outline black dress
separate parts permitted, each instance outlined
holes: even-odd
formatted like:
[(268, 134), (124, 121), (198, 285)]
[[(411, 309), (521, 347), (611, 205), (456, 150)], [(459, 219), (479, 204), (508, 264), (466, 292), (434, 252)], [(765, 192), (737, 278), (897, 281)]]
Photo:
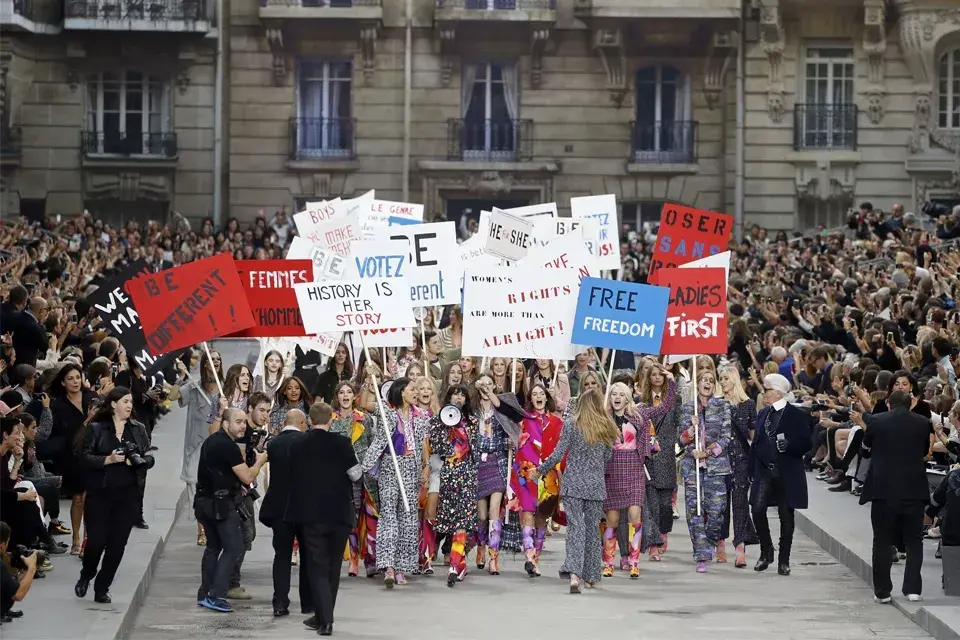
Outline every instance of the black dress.
[(82, 495), (86, 489), (85, 469), (81, 462), (81, 454), (82, 442), (80, 438), (91, 402), (97, 395), (89, 391), (83, 391), (80, 411), (66, 396), (55, 397), (51, 403), (53, 419), (51, 438), (62, 438), (65, 443), (60, 459), (56, 461), (58, 471), (63, 478), (62, 493), (68, 497)]

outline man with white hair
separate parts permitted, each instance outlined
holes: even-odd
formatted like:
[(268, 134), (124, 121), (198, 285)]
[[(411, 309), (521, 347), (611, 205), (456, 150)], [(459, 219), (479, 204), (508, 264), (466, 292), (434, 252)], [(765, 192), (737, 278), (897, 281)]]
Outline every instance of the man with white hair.
[(755, 571), (764, 571), (774, 560), (774, 551), (766, 509), (773, 501), (777, 504), (780, 521), (780, 535), (778, 561), (778, 573), (783, 576), (791, 575), (789, 563), (795, 524), (794, 510), (807, 508), (807, 487), (802, 456), (812, 448), (811, 418), (808, 413), (790, 404), (793, 400), (790, 382), (781, 374), (769, 374), (763, 378), (763, 397), (766, 407), (758, 414), (749, 459), (749, 471), (753, 480), (750, 499), (754, 524), (760, 538), (761, 556), (754, 567)]

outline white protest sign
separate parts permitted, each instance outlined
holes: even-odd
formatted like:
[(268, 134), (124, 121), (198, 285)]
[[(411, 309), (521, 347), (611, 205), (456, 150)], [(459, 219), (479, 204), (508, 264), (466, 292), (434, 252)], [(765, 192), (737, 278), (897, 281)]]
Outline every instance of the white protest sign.
[(411, 305), (404, 294), (409, 287), (402, 279), (352, 279), (331, 282), (313, 283), (301, 283), (294, 286), (306, 331), (312, 333), (414, 327), (415, 323)]
[[(729, 250), (716, 254), (681, 265), (677, 268), (701, 268), (720, 267), (724, 268), (727, 282), (729, 279), (729, 271), (730, 265), (731, 253)], [(670, 365), (694, 358), (694, 355), (684, 355), (677, 354), (667, 356), (667, 364)]]
[(357, 215), (351, 216), (339, 216), (315, 226), (311, 234), (307, 239), (322, 249), (325, 249), (345, 258), (349, 256), (352, 242), (361, 239)]
[(298, 236), (294, 236), (285, 259), (309, 259), (313, 261), (314, 281), (338, 279), (345, 275), (347, 264), (347, 259), (333, 252), (312, 244), (307, 240)]
[(359, 211), (362, 234), (365, 239), (369, 239), (375, 237), (380, 229), (390, 226), (390, 218), (398, 218), (422, 223), (424, 214), (424, 205), (420, 204), (406, 203), (369, 199), (363, 203)]
[(584, 277), (599, 277), (599, 271), (596, 267), (596, 259), (588, 252), (586, 247), (577, 235), (566, 235), (557, 237), (544, 245), (532, 248), (525, 259), (519, 262), (516, 266), (535, 268), (549, 268), (576, 269), (580, 279)]
[(545, 246), (556, 238), (573, 234), (579, 236), (590, 254), (599, 257), (600, 247), (600, 224), (598, 220), (591, 218), (580, 219), (566, 218), (545, 218), (534, 218), (534, 237), (536, 245)]
[(506, 212), (515, 216), (528, 219), (533, 218), (550, 217), (554, 218), (558, 217), (558, 210), (555, 202), (550, 202), (520, 207), (516, 207), (503, 210)]
[(571, 343), (573, 325), (579, 288), (577, 270), (523, 267), (502, 267), (495, 270), (468, 270), (464, 282), (467, 309), (464, 313), (462, 355), (492, 357), (570, 359), (576, 355), (576, 348)]
[(494, 208), (489, 219), (489, 223), (484, 248), (487, 254), (511, 261), (518, 261), (525, 257), (531, 245), (533, 229), (533, 222), (498, 209)]
[[(350, 259), (351, 277), (368, 278), (404, 278), (409, 267), (409, 253), (407, 240), (355, 241), (352, 245), (352, 254)], [(412, 341), (412, 329), (382, 329), (384, 330), (363, 331), (364, 342), (369, 347), (411, 347)]]
[(572, 217), (576, 219), (592, 218), (598, 220), (600, 224), (600, 244), (598, 256), (598, 265), (601, 270), (617, 270), (621, 268), (621, 261), (619, 237), (619, 227), (616, 197), (610, 193), (606, 195), (578, 197), (570, 199)]
[(328, 333), (312, 336), (308, 336), (301, 338), (297, 338), (296, 342), (304, 352), (311, 351), (316, 351), (324, 355), (331, 357), (335, 355), (336, 349), (342, 339), (343, 333)]
[(340, 203), (340, 197), (330, 201), (308, 202), (304, 211), (297, 213), (293, 216), (293, 220), (296, 226), (299, 236), (306, 238), (310, 238), (315, 235), (315, 230), (316, 226), (322, 224), (338, 215), (338, 207)]
[(405, 279), (410, 288), (410, 300), (414, 306), (434, 306), (460, 303), (459, 283), (462, 271), (459, 248), (457, 243), (455, 222), (449, 221), (445, 222), (396, 226), (378, 230), (376, 240), (404, 240), (408, 244), (409, 268), (405, 275)]

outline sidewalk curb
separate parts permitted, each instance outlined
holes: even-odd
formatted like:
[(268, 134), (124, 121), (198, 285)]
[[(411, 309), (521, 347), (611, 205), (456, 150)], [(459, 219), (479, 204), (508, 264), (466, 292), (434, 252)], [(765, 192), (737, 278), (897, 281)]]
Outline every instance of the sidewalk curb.
[[(795, 515), (796, 527), (864, 581), (867, 585), (872, 585), (872, 566), (869, 559), (860, 556), (845, 545), (806, 515), (803, 510), (796, 510)], [(960, 633), (927, 607), (915, 605), (900, 597), (894, 597), (892, 603), (900, 612), (937, 640), (960, 640)], [(897, 572), (897, 564), (893, 572)]]
[(156, 568), (162, 556), (167, 541), (174, 530), (185, 508), (189, 508), (187, 491), (185, 487), (179, 497), (174, 510), (174, 516), (168, 529), (161, 536), (157, 536), (157, 541), (148, 563), (126, 610), (115, 635), (113, 636), (115, 640), (126, 640), (133, 630), (139, 612), (145, 601)]

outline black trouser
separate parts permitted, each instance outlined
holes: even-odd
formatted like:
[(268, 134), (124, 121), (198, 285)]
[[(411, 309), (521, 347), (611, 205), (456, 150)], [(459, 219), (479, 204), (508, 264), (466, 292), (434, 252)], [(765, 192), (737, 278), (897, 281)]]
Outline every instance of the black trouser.
[(104, 594), (109, 590), (124, 554), (130, 532), (137, 519), (137, 501), (138, 489), (135, 484), (122, 487), (113, 487), (87, 491), (84, 506), (84, 522), (86, 527), (87, 541), (82, 562), (81, 577), (87, 580), (96, 579), (94, 583), (94, 594)]
[(10, 499), (9, 504), (5, 501), (2, 510), (2, 518), (11, 528), (11, 537), (7, 548), (22, 544), (32, 548), (37, 542), (50, 542), (51, 538), (45, 526), (36, 502), (27, 500), (21, 501)]
[(340, 580), (340, 570), (345, 547), (351, 529), (344, 527), (333, 527), (317, 524), (304, 524), (299, 527), (297, 536), (301, 542), (301, 546), (308, 550), (309, 564), (300, 568), (302, 572), (305, 568), (309, 574), (311, 591), (314, 599), (314, 608), (318, 623), (322, 626), (334, 623), (334, 612)]
[(924, 502), (919, 500), (874, 500), (871, 505), (871, 520), (873, 531), (873, 541), (872, 554), (874, 590), (876, 596), (883, 598), (890, 596), (893, 587), (890, 575), (892, 560), (892, 548), (897, 539), (902, 539), (907, 555), (902, 590), (902, 594), (922, 594), (921, 570), (923, 558), (923, 526)]
[[(274, 556), (272, 569), (273, 587), (273, 608), (289, 608), (290, 602), (289, 596), (291, 577), (291, 563), (294, 541), (296, 534), (296, 525), (284, 522), (272, 523)], [(302, 609), (313, 609), (314, 605), (309, 582), (309, 574), (306, 569), (309, 565), (309, 550), (301, 543), (300, 553), (302, 570), (299, 571), (299, 598)]]
[(761, 556), (771, 562), (773, 561), (774, 549), (767, 514), (768, 505), (775, 501), (777, 505), (780, 522), (780, 537), (777, 564), (789, 564), (795, 526), (794, 509), (790, 507), (783, 480), (764, 473), (759, 486), (754, 488), (761, 493), (755, 498), (752, 510), (753, 522), (760, 540)]
[(246, 552), (252, 550), (252, 544), (256, 537), (255, 501), (249, 497), (244, 497), (243, 499), (246, 509), (248, 515), (247, 519), (241, 522), (241, 528), (243, 547), (239, 556), (236, 561), (235, 566), (230, 578), (229, 589), (237, 588), (241, 586), (241, 570), (245, 557)]
[(44, 512), (54, 520), (58, 520), (60, 515), (59, 492), (59, 488), (52, 485), (37, 486), (35, 483), (35, 488), (38, 494), (43, 500), (43, 504)]
[(244, 549), (240, 514), (235, 510), (231, 509), (224, 520), (217, 520), (214, 516), (213, 499), (198, 497), (195, 501), (195, 515), (203, 527), (207, 540), (201, 563), (201, 585), (198, 591), (198, 601), (208, 597), (212, 599), (221, 599), (225, 597), (229, 587), (230, 578), (236, 566), (237, 561)]

